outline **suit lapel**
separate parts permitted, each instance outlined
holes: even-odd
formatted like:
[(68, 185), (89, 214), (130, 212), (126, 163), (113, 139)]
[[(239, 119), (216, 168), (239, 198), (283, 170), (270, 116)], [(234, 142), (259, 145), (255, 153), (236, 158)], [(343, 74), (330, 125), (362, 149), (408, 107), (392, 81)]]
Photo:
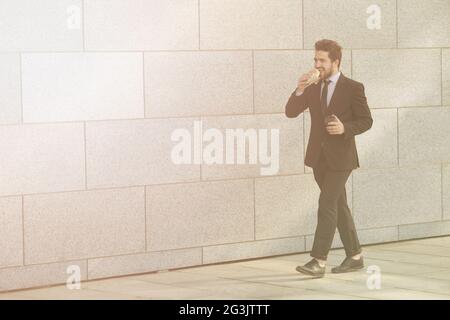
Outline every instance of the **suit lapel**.
[[(317, 106), (318, 109), (321, 110), (320, 101), (321, 85), (321, 81), (318, 82), (318, 83), (314, 85), (313, 89), (314, 91), (313, 95), (314, 99), (313, 105), (316, 106)], [(319, 112), (322, 114), (322, 111)]]
[[(340, 102), (345, 90), (344, 89), (346, 78), (343, 74), (342, 71), (336, 84), (336, 86), (326, 112), (325, 115), (330, 115), (334, 113), (339, 105), (339, 101)], [(320, 88), (319, 90), (319, 96), (320, 94)]]

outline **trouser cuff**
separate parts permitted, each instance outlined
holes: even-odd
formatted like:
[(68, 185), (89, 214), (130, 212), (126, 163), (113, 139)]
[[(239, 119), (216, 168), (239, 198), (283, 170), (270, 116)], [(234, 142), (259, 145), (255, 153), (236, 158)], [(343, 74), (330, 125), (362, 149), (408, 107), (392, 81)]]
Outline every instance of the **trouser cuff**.
[(363, 253), (362, 252), (362, 248), (358, 248), (360, 249), (350, 252), (351, 253), (346, 253), (347, 258), (348, 257), (351, 257), (355, 255)]
[(319, 255), (311, 252), (310, 256), (317, 259), (322, 260), (327, 260), (327, 256)]

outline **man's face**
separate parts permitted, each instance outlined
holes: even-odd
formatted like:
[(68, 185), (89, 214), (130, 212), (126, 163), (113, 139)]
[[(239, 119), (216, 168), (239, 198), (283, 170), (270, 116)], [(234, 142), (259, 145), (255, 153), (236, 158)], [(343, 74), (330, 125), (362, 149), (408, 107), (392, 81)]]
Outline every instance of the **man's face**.
[(315, 68), (319, 70), (320, 72), (320, 79), (326, 79), (329, 77), (338, 70), (338, 65), (339, 61), (337, 60), (333, 62), (331, 60), (328, 55), (328, 51), (324, 51), (318, 50), (319, 51), (315, 51), (315, 55), (314, 59), (315, 63)]

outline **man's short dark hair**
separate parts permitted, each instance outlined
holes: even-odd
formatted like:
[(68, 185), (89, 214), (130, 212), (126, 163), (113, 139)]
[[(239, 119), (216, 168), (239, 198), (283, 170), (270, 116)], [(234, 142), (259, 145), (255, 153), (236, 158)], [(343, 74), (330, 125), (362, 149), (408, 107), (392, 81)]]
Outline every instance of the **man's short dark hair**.
[(336, 60), (337, 59), (339, 59), (338, 69), (339, 68), (342, 60), (342, 48), (336, 41), (325, 39), (324, 39), (317, 41), (315, 44), (315, 50), (325, 51), (328, 52), (329, 57), (332, 62)]

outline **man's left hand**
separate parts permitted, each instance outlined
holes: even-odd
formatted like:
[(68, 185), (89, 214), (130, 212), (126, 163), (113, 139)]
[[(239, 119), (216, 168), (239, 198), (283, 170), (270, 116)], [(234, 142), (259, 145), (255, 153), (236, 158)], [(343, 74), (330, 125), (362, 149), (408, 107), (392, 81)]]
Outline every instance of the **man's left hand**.
[(335, 116), (334, 115), (335, 120), (328, 122), (327, 126), (326, 127), (327, 132), (332, 135), (338, 135), (343, 134), (345, 130), (344, 127), (343, 123)]

